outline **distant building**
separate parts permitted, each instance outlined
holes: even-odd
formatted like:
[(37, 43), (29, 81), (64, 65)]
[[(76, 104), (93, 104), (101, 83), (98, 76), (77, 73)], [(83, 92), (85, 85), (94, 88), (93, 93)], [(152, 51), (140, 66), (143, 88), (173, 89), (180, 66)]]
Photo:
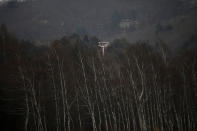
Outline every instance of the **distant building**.
[(119, 24), (120, 29), (123, 29), (125, 31), (131, 28), (137, 28), (138, 22), (136, 20), (128, 19), (122, 19)]

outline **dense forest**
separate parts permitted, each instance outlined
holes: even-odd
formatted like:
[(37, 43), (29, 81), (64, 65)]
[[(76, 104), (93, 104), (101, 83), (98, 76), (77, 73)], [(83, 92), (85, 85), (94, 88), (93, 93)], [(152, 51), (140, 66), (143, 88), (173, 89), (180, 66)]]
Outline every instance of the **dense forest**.
[(175, 53), (171, 52), (169, 48), (160, 40), (154, 45), (150, 43), (141, 41), (135, 43), (131, 43), (124, 39), (115, 39), (106, 50), (105, 56), (101, 56), (101, 51), (97, 46), (99, 39), (95, 37), (91, 37), (74, 34), (69, 36), (65, 36), (60, 39), (54, 41), (48, 46), (35, 46), (32, 42), (18, 39), (13, 35), (8, 32), (6, 26), (2, 25), (0, 28), (0, 115), (2, 131), (101, 131), (193, 131), (197, 129), (197, 54), (195, 46), (188, 43)]

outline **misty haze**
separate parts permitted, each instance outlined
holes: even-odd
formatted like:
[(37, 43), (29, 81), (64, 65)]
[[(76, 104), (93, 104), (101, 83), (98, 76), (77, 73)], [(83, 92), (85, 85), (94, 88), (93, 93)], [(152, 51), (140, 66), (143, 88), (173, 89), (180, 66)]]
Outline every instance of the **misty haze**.
[(197, 13), (197, 0), (0, 0), (0, 126), (0, 131), (197, 131)]

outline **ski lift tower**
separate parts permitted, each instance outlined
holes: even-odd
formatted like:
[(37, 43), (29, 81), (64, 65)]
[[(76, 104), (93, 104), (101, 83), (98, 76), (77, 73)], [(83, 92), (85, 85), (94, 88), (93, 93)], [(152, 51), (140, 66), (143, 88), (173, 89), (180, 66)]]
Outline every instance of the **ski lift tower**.
[(104, 57), (104, 52), (106, 47), (107, 48), (109, 46), (109, 42), (98, 42), (98, 47), (100, 47), (102, 52), (102, 56)]

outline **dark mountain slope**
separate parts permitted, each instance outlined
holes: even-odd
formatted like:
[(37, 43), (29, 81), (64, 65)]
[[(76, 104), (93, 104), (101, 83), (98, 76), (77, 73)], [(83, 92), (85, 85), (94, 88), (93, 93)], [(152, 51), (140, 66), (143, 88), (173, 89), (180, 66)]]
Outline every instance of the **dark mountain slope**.
[[(158, 36), (155, 33), (155, 27), (160, 23), (168, 23), (173, 19), (178, 19), (183, 16), (188, 16), (192, 19), (188, 21), (194, 21), (195, 17), (190, 17), (192, 12), (196, 12), (196, 4), (195, 0), (183, 1), (185, 0), (173, 0), (175, 1), (167, 0), (131, 0), (133, 1), (127, 0), (98, 0), (32, 0), (34, 1), (18, 2), (13, 2), (5, 3), (0, 6), (0, 24), (6, 23), (10, 31), (16, 34), (18, 37), (27, 39), (36, 40), (48, 40), (63, 36), (64, 35), (72, 33), (95, 35), (102, 39), (110, 40), (116, 37), (125, 37), (133, 41), (138, 40), (141, 36), (141, 39), (153, 40)], [(121, 29), (119, 24), (123, 19), (128, 19), (137, 21), (138, 26), (131, 30), (126, 31), (126, 33)], [(161, 30), (160, 35), (164, 40), (169, 39), (164, 36)], [(173, 29), (176, 28), (176, 22), (171, 23)], [(187, 35), (191, 36), (195, 32), (191, 32)], [(177, 30), (173, 30), (175, 34), (178, 33)], [(190, 26), (196, 26), (194, 24)], [(177, 39), (175, 35), (174, 39)], [(132, 37), (129, 35), (132, 34)], [(150, 36), (148, 35), (153, 34)]]

